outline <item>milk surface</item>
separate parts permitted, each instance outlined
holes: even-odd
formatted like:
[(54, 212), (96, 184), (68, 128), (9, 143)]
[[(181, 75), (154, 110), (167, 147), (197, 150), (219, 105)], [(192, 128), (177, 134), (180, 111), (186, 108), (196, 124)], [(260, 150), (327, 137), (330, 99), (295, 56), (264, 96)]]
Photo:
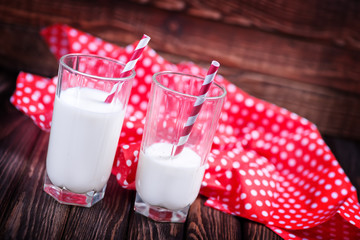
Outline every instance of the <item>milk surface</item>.
[(122, 106), (104, 103), (107, 93), (95, 89), (83, 88), (72, 88), (62, 91), (60, 99), (57, 95), (55, 100), (47, 159), (47, 173), (53, 184), (60, 187), (64, 187), (72, 192), (81, 193), (92, 191), (100, 191), (105, 185), (110, 175), (124, 117), (125, 111)]
[(151, 205), (164, 207), (171, 210), (175, 210), (183, 208), (192, 203), (196, 198), (199, 192), (204, 173), (205, 167), (203, 164), (201, 167), (201, 157), (189, 148), (185, 147), (181, 153), (177, 156), (172, 158), (168, 157), (171, 155), (172, 145), (167, 143), (156, 143), (145, 149), (145, 154), (142, 150), (140, 154), (136, 178), (136, 189), (143, 201)]

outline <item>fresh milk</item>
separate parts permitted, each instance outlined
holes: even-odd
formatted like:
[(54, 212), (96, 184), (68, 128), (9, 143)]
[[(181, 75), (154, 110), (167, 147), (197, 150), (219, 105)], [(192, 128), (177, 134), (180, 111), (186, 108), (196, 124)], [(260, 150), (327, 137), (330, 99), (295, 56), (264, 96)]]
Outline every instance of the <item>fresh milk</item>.
[(110, 175), (113, 161), (116, 151), (125, 112), (122, 106), (104, 103), (107, 93), (95, 89), (85, 88), (71, 88), (61, 92), (60, 98), (56, 95), (54, 106), (51, 131), (46, 166), (48, 176), (54, 185), (65, 188), (76, 193), (85, 193), (91, 191), (99, 191), (103, 189)]
[(181, 209), (191, 204), (196, 198), (200, 188), (204, 173), (205, 166), (201, 164), (201, 157), (189, 148), (185, 147), (181, 153), (175, 157), (171, 158), (170, 157), (173, 145), (166, 143), (156, 143), (145, 149), (145, 153), (141, 151), (140, 154), (136, 178), (136, 189), (143, 201), (151, 205), (163, 207), (172, 210)]

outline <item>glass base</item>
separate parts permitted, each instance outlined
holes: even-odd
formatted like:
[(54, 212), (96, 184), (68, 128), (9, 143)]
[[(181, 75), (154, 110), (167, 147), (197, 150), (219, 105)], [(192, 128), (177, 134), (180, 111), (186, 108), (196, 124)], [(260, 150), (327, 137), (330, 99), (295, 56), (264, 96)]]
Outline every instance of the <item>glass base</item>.
[(139, 213), (149, 218), (159, 222), (169, 222), (182, 223), (186, 221), (187, 216), (190, 206), (190, 205), (182, 209), (176, 210), (170, 210), (162, 207), (149, 205), (149, 204), (144, 202), (141, 198), (137, 192), (134, 207), (135, 212)]
[(51, 196), (60, 203), (63, 204), (79, 206), (86, 207), (90, 207), (104, 198), (106, 186), (105, 184), (104, 188), (100, 191), (98, 192), (92, 191), (85, 193), (81, 194), (72, 192), (63, 187), (59, 187), (54, 185), (49, 178), (46, 172), (45, 174), (44, 191)]

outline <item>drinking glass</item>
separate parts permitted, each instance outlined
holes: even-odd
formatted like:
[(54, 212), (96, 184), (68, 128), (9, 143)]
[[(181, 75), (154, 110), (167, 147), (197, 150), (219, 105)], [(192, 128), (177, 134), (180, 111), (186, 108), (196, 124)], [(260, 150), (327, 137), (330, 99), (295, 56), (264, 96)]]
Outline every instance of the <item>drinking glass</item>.
[(157, 221), (174, 222), (185, 222), (189, 208), (198, 195), (204, 174), (207, 157), (211, 147), (226, 93), (226, 89), (216, 83), (211, 85), (201, 109), (193, 126), (189, 137), (180, 153), (176, 153), (176, 149), (185, 124), (193, 107), (204, 79), (203, 77), (175, 72), (159, 72), (153, 76), (149, 102), (147, 112), (136, 177), (136, 197), (134, 207), (135, 211)]
[[(122, 126), (135, 72), (133, 69), (129, 76), (121, 77), (121, 72), (125, 65), (117, 60), (99, 56), (79, 54), (71, 54), (63, 56), (60, 60), (57, 85), (46, 165), (44, 191), (61, 203), (66, 204), (90, 207), (104, 197), (107, 182), (111, 173), (112, 166), (116, 151)], [(107, 97), (115, 90), (112, 101), (106, 102)]]

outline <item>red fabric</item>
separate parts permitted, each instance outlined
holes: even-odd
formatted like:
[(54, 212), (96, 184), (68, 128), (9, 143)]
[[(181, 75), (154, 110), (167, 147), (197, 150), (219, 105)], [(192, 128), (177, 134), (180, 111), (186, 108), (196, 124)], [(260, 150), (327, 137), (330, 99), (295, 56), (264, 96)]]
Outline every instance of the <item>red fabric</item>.
[[(249, 95), (218, 75), (215, 81), (225, 86), (228, 93), (212, 148), (208, 158), (205, 175), (200, 193), (208, 198), (207, 205), (225, 212), (265, 224), (282, 237), (286, 239), (360, 239), (360, 207), (355, 190), (329, 148), (324, 142), (315, 125), (294, 113)], [(121, 186), (130, 189), (135, 189), (134, 181), (147, 104), (151, 77), (156, 72), (166, 70), (180, 71), (204, 76), (207, 71), (192, 63), (188, 62), (175, 65), (165, 60), (148, 46), (144, 51), (136, 66), (136, 75), (112, 172)], [(135, 44), (122, 48), (65, 25), (54, 25), (40, 31), (53, 53), (58, 59), (66, 53), (88, 53), (111, 57), (125, 62), (129, 60)], [(27, 73), (19, 73), (16, 90), (11, 98), (11, 102), (20, 110), (31, 117), (35, 124), (44, 130), (49, 130), (52, 113), (52, 104), (54, 99), (56, 78), (49, 79)]]

